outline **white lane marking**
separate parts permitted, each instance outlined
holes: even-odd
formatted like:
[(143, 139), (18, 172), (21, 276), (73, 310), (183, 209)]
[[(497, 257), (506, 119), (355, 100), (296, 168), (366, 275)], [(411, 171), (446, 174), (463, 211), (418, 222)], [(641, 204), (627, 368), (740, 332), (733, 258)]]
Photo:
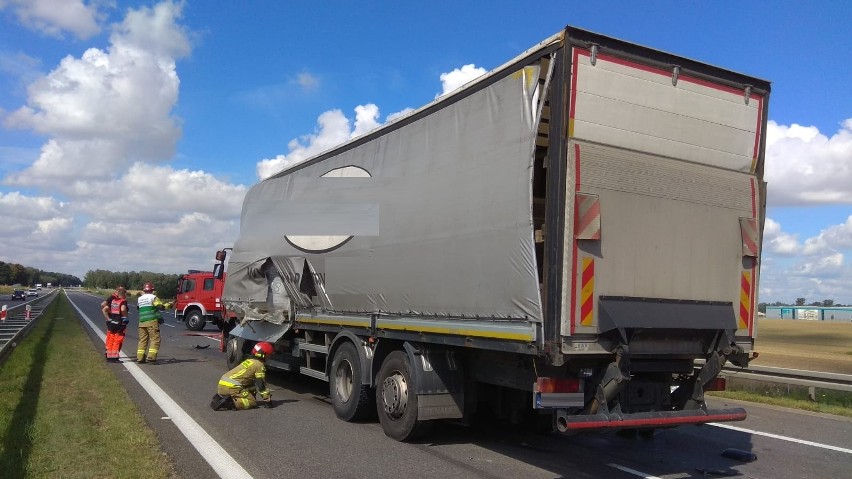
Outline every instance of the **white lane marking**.
[[(138, 382), (185, 436), (190, 443), (216, 472), (220, 478), (244, 478), (251, 479), (251, 475), (220, 445), (202, 428), (144, 372), (131, 360), (122, 363)], [(68, 299), (77, 311), (101, 340), (105, 341), (105, 335), (71, 299), (66, 293)], [(129, 359), (122, 351), (121, 357)]]
[(823, 444), (805, 440), (758, 431), (738, 427), (719, 423), (708, 423), (709, 425), (755, 435), (767, 437), (791, 442), (840, 452), (852, 454), (852, 450), (840, 447)]
[(658, 476), (655, 476), (644, 473), (627, 467), (612, 463), (609, 463), (608, 466), (609, 466), (645, 479), (662, 479)]

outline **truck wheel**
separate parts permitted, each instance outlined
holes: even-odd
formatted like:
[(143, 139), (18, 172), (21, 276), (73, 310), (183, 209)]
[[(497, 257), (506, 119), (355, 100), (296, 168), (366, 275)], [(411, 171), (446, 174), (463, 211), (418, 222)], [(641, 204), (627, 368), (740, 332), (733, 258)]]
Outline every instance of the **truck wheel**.
[(193, 331), (199, 331), (205, 328), (206, 321), (200, 311), (194, 309), (185, 319), (185, 324), (187, 329)]
[(378, 415), (384, 432), (387, 436), (400, 441), (412, 441), (422, 436), (431, 428), (432, 423), (428, 421), (418, 421), (418, 400), (412, 379), (411, 368), (407, 354), (402, 351), (394, 351), (387, 356), (383, 362), (378, 375), (377, 406)]
[(352, 343), (346, 342), (336, 350), (331, 367), (330, 388), (330, 394), (334, 411), (339, 418), (345, 421), (365, 419), (375, 410), (373, 402), (375, 398), (374, 393), (369, 386), (362, 383), (362, 372), (361, 363), (356, 348)]
[(230, 336), (227, 340), (225, 349), (226, 363), (229, 370), (237, 366), (243, 359), (244, 354), (243, 351), (244, 339), (234, 336)]

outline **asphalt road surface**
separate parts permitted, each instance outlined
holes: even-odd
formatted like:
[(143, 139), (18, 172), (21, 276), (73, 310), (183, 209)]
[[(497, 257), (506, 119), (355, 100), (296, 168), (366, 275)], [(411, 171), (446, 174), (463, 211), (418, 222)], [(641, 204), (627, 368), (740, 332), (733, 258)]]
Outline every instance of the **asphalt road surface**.
[[(169, 455), (181, 477), (240, 477), (240, 468), (254, 478), (371, 478), (375, 477), (432, 478), (662, 478), (671, 479), (733, 476), (765, 479), (852, 478), (852, 419), (750, 404), (744, 405), (750, 414), (746, 421), (721, 425), (687, 426), (659, 431), (653, 438), (625, 438), (610, 432), (575, 435), (539, 435), (517, 427), (483, 418), (471, 426), (443, 422), (422, 442), (406, 444), (385, 437), (377, 420), (350, 424), (337, 419), (330, 404), (327, 383), (298, 375), (271, 373), (268, 380), (273, 391), (273, 407), (244, 411), (212, 411), (208, 405), (219, 378), (226, 368), (214, 325), (197, 334), (190, 331), (167, 314), (158, 365), (110, 364), (160, 439), (163, 451)], [(137, 380), (140, 375), (156, 384), (203, 430), (206, 439), (180, 431), (178, 417), (171, 417)], [(103, 332), (103, 319), (98, 306), (103, 299), (72, 291), (69, 299)], [(131, 321), (122, 351), (134, 359), (137, 341), (135, 308), (131, 307)], [(728, 447), (756, 453), (756, 461), (745, 462), (721, 456)], [(238, 467), (222, 473), (222, 464), (211, 466), (210, 462), (222, 448)], [(103, 341), (92, 331), (93, 348), (103, 352)], [(710, 407), (742, 406), (734, 401), (715, 401)]]

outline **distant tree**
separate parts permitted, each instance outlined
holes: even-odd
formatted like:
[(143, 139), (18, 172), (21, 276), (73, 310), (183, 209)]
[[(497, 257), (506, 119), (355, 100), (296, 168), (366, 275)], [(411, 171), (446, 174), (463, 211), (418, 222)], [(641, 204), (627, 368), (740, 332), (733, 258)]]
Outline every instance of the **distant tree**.
[(797, 298), (795, 303), (797, 306), (801, 306), (805, 305), (806, 299), (802, 297), (798, 298)]
[(758, 311), (765, 314), (766, 313), (766, 309), (768, 305), (767, 303), (759, 303), (758, 306)]
[(10, 264), (11, 283), (16, 284), (27, 285), (29, 280), (26, 269), (25, 267), (19, 264)]
[(830, 307), (834, 305), (834, 300), (832, 299), (826, 299), (822, 301), (822, 306), (826, 307)]
[(12, 284), (11, 277), (11, 270), (10, 265), (4, 262), (0, 262), (0, 284), (5, 284), (7, 285)]
[(822, 304), (821, 302), (817, 301), (816, 301), (809, 304), (811, 306), (821, 306)]

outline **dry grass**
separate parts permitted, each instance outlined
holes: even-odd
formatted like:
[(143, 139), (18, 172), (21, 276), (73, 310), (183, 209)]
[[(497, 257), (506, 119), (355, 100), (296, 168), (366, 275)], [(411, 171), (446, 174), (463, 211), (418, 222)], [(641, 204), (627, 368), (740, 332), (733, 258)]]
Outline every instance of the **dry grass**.
[(756, 365), (839, 373), (852, 375), (852, 323), (822, 321), (786, 320), (773, 320), (761, 319), (757, 325), (755, 349), (760, 355), (752, 364)]

